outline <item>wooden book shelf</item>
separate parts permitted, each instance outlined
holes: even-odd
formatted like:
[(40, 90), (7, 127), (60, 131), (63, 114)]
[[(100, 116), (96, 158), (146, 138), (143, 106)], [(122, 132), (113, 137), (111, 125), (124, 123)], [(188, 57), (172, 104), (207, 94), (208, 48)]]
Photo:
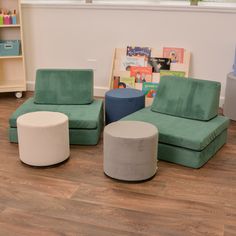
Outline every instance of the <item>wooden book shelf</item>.
[[(113, 90), (113, 85), (114, 77), (130, 77), (130, 71), (122, 70), (121, 69), (121, 65), (122, 61), (126, 56), (126, 48), (115, 48), (113, 54), (112, 65), (110, 73), (109, 88)], [(189, 77), (190, 58), (191, 54), (189, 51), (185, 50), (184, 51), (183, 63), (171, 63), (170, 70), (171, 71), (180, 71), (185, 73), (185, 77)], [(159, 50), (155, 48), (151, 48), (151, 57), (155, 57), (162, 58), (163, 56), (162, 49)], [(159, 83), (160, 79), (160, 73), (152, 73), (152, 82)], [(146, 96), (146, 104), (147, 106), (151, 104), (153, 100), (153, 98), (147, 98)], [(137, 84), (136, 82), (135, 87), (136, 88), (142, 90), (142, 84)]]

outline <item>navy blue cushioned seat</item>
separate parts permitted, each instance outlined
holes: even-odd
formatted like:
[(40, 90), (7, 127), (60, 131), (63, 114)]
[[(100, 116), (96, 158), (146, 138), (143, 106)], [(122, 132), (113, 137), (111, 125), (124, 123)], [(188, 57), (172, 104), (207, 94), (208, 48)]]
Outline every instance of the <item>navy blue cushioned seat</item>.
[(145, 94), (141, 91), (136, 89), (122, 88), (120, 89), (116, 89), (106, 92), (105, 97), (105, 106), (106, 124), (119, 120), (124, 117), (141, 109), (145, 107)]

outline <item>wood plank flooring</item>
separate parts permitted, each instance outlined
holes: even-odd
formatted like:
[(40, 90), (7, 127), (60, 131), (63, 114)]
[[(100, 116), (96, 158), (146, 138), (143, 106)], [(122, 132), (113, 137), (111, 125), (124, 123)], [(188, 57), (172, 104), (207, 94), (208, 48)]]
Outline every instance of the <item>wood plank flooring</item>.
[(131, 235), (140, 236), (188, 236), (192, 235), (203, 236), (236, 236), (236, 122), (231, 121), (228, 137), (228, 142), (203, 168), (196, 170), (165, 162), (158, 162), (159, 169), (158, 173), (152, 180), (142, 183), (136, 183), (132, 184), (114, 181), (103, 174), (103, 146), (102, 138), (97, 146), (71, 146), (71, 158), (60, 166), (49, 168), (33, 168), (21, 163), (18, 157), (18, 145), (9, 143), (7, 133), (8, 119), (12, 112), (28, 98), (33, 93), (28, 93), (23, 99), (17, 99), (10, 93), (0, 95), (0, 236), (10, 236), (14, 235), (33, 236), (79, 235), (88, 236), (127, 236)]

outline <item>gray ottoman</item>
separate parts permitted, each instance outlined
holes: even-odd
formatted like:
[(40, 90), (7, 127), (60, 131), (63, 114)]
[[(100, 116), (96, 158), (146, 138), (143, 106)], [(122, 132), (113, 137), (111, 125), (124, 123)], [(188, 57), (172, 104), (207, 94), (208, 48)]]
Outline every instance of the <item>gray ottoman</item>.
[(236, 77), (233, 73), (229, 73), (227, 76), (226, 88), (225, 93), (225, 99), (223, 109), (223, 114), (228, 117), (228, 118), (232, 120), (236, 120), (236, 91)]
[(137, 181), (146, 180), (150, 178), (155, 175), (157, 168), (157, 154), (158, 132), (157, 128), (151, 124), (145, 122), (135, 121), (117, 121), (106, 126), (104, 130), (104, 161), (103, 165), (105, 174), (115, 179), (129, 181)]

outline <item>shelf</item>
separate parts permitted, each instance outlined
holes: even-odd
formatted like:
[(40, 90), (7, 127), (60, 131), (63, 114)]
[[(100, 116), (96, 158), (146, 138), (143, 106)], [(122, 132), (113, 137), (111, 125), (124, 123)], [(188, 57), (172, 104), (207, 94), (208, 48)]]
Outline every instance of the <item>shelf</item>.
[(21, 27), (20, 24), (13, 24), (9, 25), (0, 25), (0, 28), (20, 28)]
[(21, 55), (17, 56), (0, 56), (0, 60), (3, 59), (19, 59), (24, 57)]
[[(4, 56), (4, 54), (1, 56), (0, 54), (0, 92), (21, 92), (26, 91), (25, 65), (23, 48), (23, 35), (21, 21), (22, 17), (21, 12), (21, 0), (0, 0), (0, 8), (13, 11), (16, 10), (16, 24), (4, 24), (0, 25), (0, 40), (20, 40), (21, 47), (21, 51), (16, 51), (12, 51), (12, 55), (15, 52), (15, 55)], [(21, 95), (17, 93), (16, 97), (20, 97)], [(19, 53), (17, 56), (17, 52)]]
[(26, 87), (25, 83), (23, 79), (20, 79), (16, 80), (7, 80), (1, 81), (0, 79), (0, 92), (8, 92), (13, 91), (11, 92), (20, 91), (25, 91), (26, 89)]

